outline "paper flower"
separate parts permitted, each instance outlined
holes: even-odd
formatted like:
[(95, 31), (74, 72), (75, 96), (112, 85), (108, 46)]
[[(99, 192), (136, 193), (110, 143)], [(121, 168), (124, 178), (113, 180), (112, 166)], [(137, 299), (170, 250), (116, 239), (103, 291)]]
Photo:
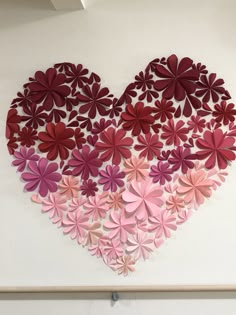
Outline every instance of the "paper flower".
[(57, 181), (58, 183), (61, 179), (61, 175), (60, 174), (56, 172), (58, 168), (58, 167), (57, 163), (48, 163), (47, 159), (43, 158), (42, 158), (38, 161), (29, 161), (28, 165), (29, 169), (32, 172), (24, 172), (21, 176), (24, 181), (29, 182), (25, 185), (25, 189), (28, 191), (35, 191), (38, 186), (39, 186), (39, 194), (43, 197), (47, 196), (48, 191), (52, 192), (56, 192), (57, 190)]
[(192, 159), (191, 152), (190, 148), (184, 148), (181, 146), (180, 146), (175, 149), (173, 149), (171, 153), (171, 157), (168, 160), (169, 163), (173, 165), (172, 168), (173, 171), (176, 171), (181, 168), (182, 173), (185, 174), (188, 170), (193, 168), (194, 167), (194, 163), (190, 160)]
[(70, 199), (78, 197), (79, 185), (79, 180), (74, 177), (69, 175), (70, 176), (65, 176), (63, 177), (61, 182), (58, 185), (59, 189), (60, 187), (60, 191), (59, 193), (66, 196), (68, 200), (69, 199)]
[(135, 261), (129, 254), (128, 256), (124, 256), (117, 259), (115, 263), (110, 266), (119, 272), (117, 273), (120, 274), (124, 274), (122, 275), (127, 276), (129, 272), (131, 272), (135, 271), (134, 264), (135, 266)]
[(182, 211), (185, 207), (185, 204), (183, 198), (180, 197), (176, 195), (171, 195), (173, 196), (170, 196), (168, 200), (166, 202), (166, 207), (168, 211), (169, 209), (172, 213), (174, 212), (178, 212)]
[(130, 147), (133, 143), (133, 139), (129, 137), (125, 137), (126, 133), (123, 129), (117, 130), (112, 127), (110, 127), (105, 131), (100, 134), (100, 138), (101, 142), (97, 142), (95, 146), (97, 150), (103, 152), (100, 156), (100, 160), (107, 161), (112, 160), (112, 164), (119, 165), (122, 157), (126, 159), (130, 157), (131, 155)]
[(155, 103), (155, 107), (153, 109), (153, 113), (157, 113), (153, 116), (156, 120), (160, 120), (162, 123), (172, 118), (175, 111), (175, 109), (173, 105), (173, 102), (164, 98), (160, 102), (158, 99)]
[(226, 101), (221, 101), (221, 103), (214, 106), (215, 110), (213, 111), (212, 116), (215, 117), (216, 122), (223, 122), (224, 125), (227, 125), (235, 120), (236, 112), (235, 106), (233, 103), (227, 104)]
[(190, 120), (186, 123), (189, 125), (189, 130), (193, 130), (194, 133), (200, 132), (201, 134), (204, 129), (206, 124), (206, 120), (202, 118), (203, 117), (197, 115), (197, 116), (192, 115)]
[(97, 185), (97, 183), (90, 179), (86, 180), (85, 179), (82, 183), (81, 187), (80, 188), (82, 192), (82, 195), (86, 195), (86, 197), (93, 196), (95, 196), (95, 194), (98, 190)]
[(151, 166), (151, 171), (149, 175), (152, 177), (153, 177), (153, 181), (154, 183), (158, 183), (158, 182), (162, 185), (164, 185), (166, 181), (171, 181), (172, 177), (171, 175), (173, 172), (173, 171), (168, 163), (164, 163), (161, 161), (157, 163), (157, 166)]
[(104, 196), (95, 195), (94, 197), (92, 196), (88, 197), (88, 199), (86, 203), (85, 202), (84, 207), (86, 210), (86, 214), (90, 216), (91, 216), (94, 221), (99, 219), (100, 218), (104, 218), (106, 215), (107, 210), (108, 212), (108, 206), (106, 203), (106, 199), (102, 197)]
[(146, 158), (146, 156), (148, 160), (152, 160), (155, 157), (159, 157), (160, 153), (160, 149), (163, 147), (163, 143), (159, 141), (159, 136), (156, 134), (152, 135), (151, 133), (147, 133), (144, 138), (142, 135), (140, 135), (138, 136), (138, 140), (140, 144), (135, 145), (134, 148), (134, 149), (138, 151), (142, 151), (139, 156), (141, 158)]
[(15, 160), (13, 161), (13, 165), (16, 166), (18, 166), (17, 170), (22, 173), (25, 169), (28, 162), (29, 161), (38, 161), (39, 159), (39, 155), (35, 154), (35, 150), (32, 148), (27, 149), (26, 147), (22, 147), (21, 146), (20, 151), (15, 151), (14, 154)]
[(111, 239), (116, 238), (120, 239), (122, 243), (126, 242), (128, 238), (128, 234), (134, 234), (135, 232), (135, 227), (136, 223), (134, 218), (132, 217), (128, 217), (126, 216), (124, 211), (123, 210), (119, 212), (111, 212), (110, 216), (110, 220), (104, 223), (104, 227), (109, 230), (111, 230), (112, 231), (108, 234)]
[(107, 203), (109, 207), (109, 209), (113, 208), (115, 210), (122, 209), (124, 206), (124, 202), (122, 198), (122, 194), (124, 190), (124, 188), (121, 189), (121, 190), (117, 192), (109, 193), (109, 194), (107, 198)]
[(212, 189), (213, 181), (207, 177), (207, 173), (203, 170), (198, 170), (200, 171), (189, 171), (185, 176), (181, 176), (179, 179), (180, 187), (178, 187), (177, 191), (183, 198), (186, 203), (193, 203), (197, 205), (197, 206), (203, 203), (206, 197), (208, 198), (210, 197), (212, 193)]
[(163, 192), (161, 187), (157, 185), (153, 185), (151, 180), (148, 178), (147, 180), (139, 182), (132, 182), (130, 185), (128, 190), (124, 192), (122, 196), (124, 200), (127, 204), (126, 203), (125, 209), (128, 214), (134, 214), (138, 220), (144, 220), (148, 218), (146, 217), (152, 216), (160, 212), (160, 208), (163, 204), (162, 196)]
[(37, 104), (36, 103), (28, 104), (28, 105), (23, 107), (24, 114), (22, 117), (22, 121), (26, 121), (25, 127), (31, 127), (35, 129), (38, 129), (39, 126), (44, 126), (46, 121), (47, 116), (48, 117), (47, 112), (46, 114), (43, 106), (37, 106)]
[(63, 218), (63, 210), (64, 212), (67, 208), (66, 201), (65, 197), (62, 196), (57, 193), (50, 193), (47, 198), (42, 201), (42, 206), (43, 204), (42, 211), (44, 212), (48, 212), (51, 219), (53, 219), (53, 223), (58, 223), (61, 225)]
[(154, 247), (153, 238), (151, 237), (146, 233), (139, 231), (138, 233), (131, 238), (128, 239), (127, 243), (128, 245), (126, 249), (127, 253), (132, 254), (134, 254), (135, 259), (139, 259), (141, 257), (145, 260), (149, 258), (149, 253), (153, 251)]
[(30, 147), (34, 145), (36, 140), (38, 139), (37, 130), (36, 130), (31, 127), (23, 127), (22, 129), (18, 131), (18, 136), (19, 134), (18, 140), (22, 146)]
[(121, 115), (122, 120), (125, 121), (122, 126), (125, 130), (132, 130), (132, 135), (134, 136), (138, 136), (141, 132), (145, 134), (149, 133), (150, 129), (150, 124), (154, 123), (154, 119), (151, 115), (153, 110), (150, 106), (144, 106), (144, 102), (138, 102), (133, 106), (132, 104), (128, 104), (126, 107), (125, 111)]
[(152, 217), (149, 218), (150, 223), (149, 232), (153, 232), (157, 233), (155, 235), (156, 238), (161, 238), (163, 235), (168, 238), (171, 236), (171, 230), (175, 230), (177, 229), (176, 222), (176, 217), (168, 211), (167, 210), (163, 210), (156, 215)]
[(98, 152), (94, 150), (90, 151), (90, 147), (88, 145), (84, 145), (86, 146), (83, 146), (82, 150), (80, 151), (76, 149), (73, 150), (72, 153), (73, 158), (69, 160), (69, 166), (73, 167), (72, 171), (72, 175), (76, 176), (81, 175), (82, 179), (86, 180), (88, 179), (90, 174), (93, 176), (97, 176), (99, 172), (98, 168), (102, 165), (102, 161), (98, 158), (99, 153)]
[(126, 159), (124, 162), (125, 169), (124, 167), (123, 171), (129, 176), (127, 176), (127, 180), (130, 181), (134, 180), (135, 181), (140, 181), (144, 179), (148, 175), (148, 171), (147, 170), (149, 167), (149, 163), (145, 161), (143, 157), (141, 158), (137, 158), (136, 156), (132, 156), (130, 159)]
[(103, 188), (104, 191), (109, 191), (110, 189), (113, 193), (114, 192), (117, 190), (117, 187), (121, 187), (124, 186), (124, 181), (122, 180), (125, 176), (124, 172), (120, 172), (120, 167), (116, 165), (116, 166), (107, 165), (105, 171), (100, 171), (99, 173), (101, 177), (98, 182), (100, 183), (98, 184), (104, 185)]
[(214, 167), (217, 162), (219, 169), (225, 169), (228, 165), (229, 162), (235, 159), (235, 153), (232, 151), (235, 140), (234, 137), (226, 136), (221, 129), (216, 129), (212, 131), (205, 131), (202, 138), (197, 139), (196, 144), (200, 151), (197, 151), (196, 154), (199, 160), (208, 159), (205, 163), (206, 168), (210, 169)]
[(32, 101), (36, 103), (40, 103), (43, 102), (43, 105), (46, 110), (49, 111), (52, 109), (53, 105), (60, 107), (65, 104), (65, 99), (70, 93), (70, 88), (64, 84), (66, 80), (65, 74), (57, 74), (57, 70), (53, 68), (49, 68), (44, 74), (42, 71), (37, 71), (35, 74), (35, 81), (29, 83), (29, 88), (31, 93), (30, 93)]
[(119, 239), (111, 239), (106, 242), (104, 246), (104, 253), (108, 258), (110, 260), (114, 259), (114, 260), (121, 256), (123, 256), (123, 251), (121, 243)]
[(172, 145), (179, 146), (181, 143), (181, 141), (184, 142), (189, 138), (187, 136), (188, 132), (188, 128), (184, 127), (185, 123), (181, 120), (177, 121), (176, 125), (173, 119), (170, 119), (167, 124), (162, 127), (162, 131), (161, 138), (166, 140), (166, 144), (168, 145)]
[(84, 215), (81, 210), (77, 210), (77, 211), (67, 213), (67, 215), (65, 219), (63, 219), (63, 230), (64, 234), (70, 234), (71, 239), (76, 239), (79, 244), (83, 242), (88, 230), (89, 226), (89, 216)]
[(222, 79), (216, 79), (216, 75), (215, 73), (211, 73), (208, 78), (207, 75), (202, 75), (200, 78), (199, 82), (197, 83), (198, 89), (196, 92), (196, 96), (200, 97), (204, 96), (203, 97), (202, 101), (206, 103), (211, 99), (214, 101), (212, 102), (217, 102), (219, 99), (219, 94), (224, 94), (225, 90), (223, 86), (222, 85), (224, 84), (224, 80)]
[(101, 226), (100, 222), (95, 222), (89, 226), (85, 239), (83, 243), (84, 246), (94, 245), (98, 243), (99, 239), (103, 236), (103, 232), (100, 230), (99, 230)]

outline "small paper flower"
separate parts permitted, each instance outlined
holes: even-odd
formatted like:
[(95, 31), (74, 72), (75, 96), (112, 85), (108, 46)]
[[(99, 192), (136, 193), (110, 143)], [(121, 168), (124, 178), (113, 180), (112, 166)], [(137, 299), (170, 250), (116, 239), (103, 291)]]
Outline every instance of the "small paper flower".
[(148, 171), (147, 170), (149, 166), (149, 163), (144, 160), (144, 157), (138, 158), (136, 156), (133, 156), (129, 159), (127, 159), (124, 161), (124, 165), (125, 167), (123, 171), (128, 175), (127, 180), (130, 181), (134, 180), (136, 181), (140, 181), (144, 179), (148, 175)]
[(70, 176), (64, 176), (62, 179), (61, 183), (58, 184), (58, 186), (60, 189), (60, 194), (64, 195), (69, 199), (75, 198), (78, 197), (79, 185), (79, 180), (74, 177), (69, 175)]
[(107, 200), (107, 203), (109, 207), (109, 209), (114, 208), (114, 210), (122, 209), (124, 206), (124, 202), (122, 198), (122, 194), (124, 190), (124, 188), (122, 188), (119, 192), (109, 193)]
[(164, 234), (168, 239), (171, 235), (170, 229), (171, 230), (175, 230), (177, 229), (176, 224), (176, 220), (175, 216), (168, 211), (167, 210), (163, 210), (157, 215), (149, 218), (150, 224), (149, 232), (155, 232), (156, 234), (156, 238), (161, 238)]
[(91, 196), (89, 197), (87, 202), (84, 204), (84, 208), (87, 210), (86, 213), (86, 214), (91, 216), (93, 220), (97, 220), (100, 218), (104, 218), (108, 210), (108, 206), (106, 203), (106, 199), (101, 196), (97, 195), (93, 196), (95, 197)]
[(129, 254), (133, 254), (135, 255), (135, 259), (139, 259), (141, 257), (145, 260), (149, 258), (149, 253), (153, 251), (154, 247), (153, 238), (149, 236), (141, 231), (134, 235), (132, 239), (130, 237), (127, 242), (128, 245), (126, 250)]
[(129, 256), (124, 256), (117, 259), (116, 262), (112, 266), (114, 269), (118, 271), (118, 274), (124, 274), (122, 275), (127, 276), (130, 271), (132, 272), (135, 271), (134, 264), (135, 266), (135, 262), (134, 260), (131, 256), (127, 255)]
[(103, 170), (99, 172), (99, 173), (102, 178), (98, 180), (99, 184), (104, 185), (103, 188), (104, 191), (109, 191), (110, 189), (113, 193), (114, 192), (116, 191), (118, 186), (120, 187), (124, 186), (124, 182), (123, 182), (122, 178), (126, 177), (125, 176), (124, 172), (120, 172), (120, 167), (116, 165), (117, 166), (112, 166), (108, 165), (107, 167), (106, 165), (106, 169), (104, 172)]
[(51, 219), (53, 219), (53, 223), (59, 223), (61, 226), (61, 223), (63, 219), (63, 211), (65, 211), (67, 209), (66, 200), (64, 197), (57, 193), (50, 193), (47, 199), (44, 199), (42, 202), (43, 208), (42, 206), (42, 211), (44, 212), (48, 212)]

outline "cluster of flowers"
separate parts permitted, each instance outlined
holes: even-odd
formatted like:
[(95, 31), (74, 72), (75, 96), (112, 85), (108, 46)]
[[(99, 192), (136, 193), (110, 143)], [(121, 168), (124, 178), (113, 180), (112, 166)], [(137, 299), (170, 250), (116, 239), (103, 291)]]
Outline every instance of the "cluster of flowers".
[(44, 212), (49, 212), (52, 220), (63, 228), (65, 234), (69, 234), (81, 244), (88, 246), (92, 254), (102, 258), (106, 264), (124, 274), (134, 270), (134, 264), (141, 256), (146, 260), (154, 247), (159, 247), (166, 237), (170, 237), (170, 230), (176, 230), (177, 225), (186, 221), (192, 212), (209, 197), (226, 175), (224, 171), (235, 158), (234, 147), (236, 133), (234, 104), (229, 102), (230, 94), (223, 86), (224, 81), (217, 78), (215, 73), (208, 74), (206, 67), (199, 63), (195, 65), (189, 57), (180, 60), (174, 55), (167, 58), (155, 59), (135, 77), (135, 81), (128, 85), (121, 97), (117, 98), (110, 94), (109, 89), (101, 86), (100, 77), (80, 65), (76, 66), (70, 63), (57, 64), (45, 72), (37, 71), (13, 101), (8, 113), (6, 133), (9, 151), (14, 157), (13, 163), (21, 174), (26, 190), (37, 194), (33, 195), (34, 201), (41, 203)]

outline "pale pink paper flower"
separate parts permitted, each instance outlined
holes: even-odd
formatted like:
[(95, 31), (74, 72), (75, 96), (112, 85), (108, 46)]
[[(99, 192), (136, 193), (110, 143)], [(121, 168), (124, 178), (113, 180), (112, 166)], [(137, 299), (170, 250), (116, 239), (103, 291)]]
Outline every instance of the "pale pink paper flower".
[(154, 232), (156, 233), (155, 237), (158, 238), (162, 237), (164, 234), (168, 239), (171, 235), (171, 231), (169, 230), (175, 230), (177, 229), (176, 222), (176, 217), (168, 211), (167, 210), (163, 210), (156, 216), (150, 217), (149, 219), (150, 223), (149, 232)]
[(86, 236), (83, 244), (84, 246), (93, 245), (97, 244), (98, 241), (103, 235), (102, 231), (98, 229), (102, 226), (101, 225), (100, 222), (95, 222), (89, 226), (87, 235)]
[(128, 214), (135, 214), (138, 220), (145, 220), (148, 216), (153, 216), (160, 212), (160, 208), (164, 203), (161, 197), (163, 193), (163, 191), (161, 187), (157, 185), (153, 185), (152, 180), (148, 177), (145, 181), (137, 182), (132, 182), (129, 187), (129, 190), (125, 191), (122, 196), (124, 200), (127, 204), (125, 209)]
[(213, 184), (213, 181), (207, 177), (207, 173), (203, 170), (200, 170), (196, 172), (194, 171), (189, 171), (186, 175), (182, 176), (179, 178), (180, 186), (177, 190), (178, 194), (182, 195), (184, 199), (185, 202), (188, 203), (192, 204), (196, 207), (203, 203), (206, 197), (210, 197), (212, 193), (211, 189)]
[(123, 251), (120, 240), (118, 239), (112, 239), (108, 241), (107, 242), (104, 247), (104, 253), (107, 257), (109, 261), (113, 259), (117, 259), (118, 257), (123, 256)]
[(125, 160), (124, 163), (125, 168), (122, 170), (127, 174), (128, 174), (127, 180), (130, 181), (134, 180), (135, 181), (140, 181), (145, 179), (145, 178), (148, 174), (149, 163), (145, 161), (144, 157), (138, 158), (136, 156), (132, 156), (131, 158)]
[(53, 219), (53, 223), (59, 223), (59, 226), (61, 226), (63, 218), (63, 210), (64, 212), (67, 208), (66, 201), (65, 197), (64, 197), (57, 193), (50, 193), (47, 198), (42, 201), (42, 206), (43, 204), (42, 211), (44, 212), (48, 212), (51, 219)]
[(147, 235), (147, 234), (140, 231), (136, 234), (132, 236), (134, 237), (132, 239), (130, 238), (128, 239), (127, 244), (128, 245), (126, 249), (127, 253), (132, 254), (134, 254), (135, 259), (139, 259), (141, 257), (145, 260), (149, 258), (149, 253), (153, 251), (154, 247), (154, 242), (153, 238)]
[(95, 195), (94, 197), (92, 196), (88, 197), (88, 201), (84, 204), (84, 208), (87, 210), (86, 213), (86, 214), (91, 215), (93, 221), (100, 219), (98, 218), (105, 218), (106, 214), (106, 213), (109, 209), (107, 204), (106, 203), (106, 198), (102, 197), (104, 196)]
[(118, 271), (118, 274), (124, 274), (122, 275), (127, 276), (129, 272), (131, 272), (135, 271), (134, 264), (135, 266), (135, 261), (129, 254), (128, 256), (124, 256), (117, 259), (115, 263), (111, 265), (112, 268)]
[(178, 215), (177, 224), (182, 224), (188, 220), (192, 214), (193, 213), (192, 210), (183, 210), (179, 212)]
[(89, 250), (92, 256), (95, 256), (99, 258), (99, 257), (103, 257), (104, 253), (104, 248), (106, 244), (109, 239), (107, 236), (101, 236), (103, 237), (99, 238), (96, 244), (89, 246), (88, 250)]
[(109, 207), (109, 209), (113, 209), (112, 208), (115, 210), (122, 209), (124, 206), (124, 202), (122, 198), (122, 193), (124, 192), (124, 188), (122, 188), (119, 192), (109, 193), (107, 200), (107, 203)]
[(178, 196), (177, 195), (174, 195), (170, 196), (168, 200), (166, 202), (166, 207), (168, 211), (169, 209), (172, 213), (175, 212), (180, 212), (185, 206), (184, 200)]
[(118, 212), (111, 212), (110, 217), (110, 221), (108, 221), (104, 223), (104, 227), (110, 230), (109, 236), (111, 239), (116, 238), (120, 239), (122, 243), (126, 242), (128, 238), (128, 233), (130, 234), (134, 234), (135, 232), (135, 227), (136, 223), (134, 218), (132, 217), (127, 217), (123, 209), (122, 211)]
[(63, 229), (64, 234), (70, 234), (71, 239), (76, 239), (80, 245), (83, 241), (86, 235), (87, 231), (89, 227), (88, 220), (89, 222), (89, 217), (84, 215), (81, 210), (78, 210), (74, 212), (69, 212), (66, 217), (63, 221), (64, 231)]
[(70, 175), (68, 176), (63, 176), (62, 180), (58, 185), (58, 186), (60, 189), (60, 194), (65, 195), (67, 199), (70, 199), (78, 197), (78, 192), (80, 187), (79, 184), (79, 180), (76, 178)]
[(81, 196), (77, 197), (79, 198), (73, 198), (70, 204), (69, 205), (69, 211), (72, 211), (70, 212), (80, 210), (85, 203), (86, 201), (86, 199)]

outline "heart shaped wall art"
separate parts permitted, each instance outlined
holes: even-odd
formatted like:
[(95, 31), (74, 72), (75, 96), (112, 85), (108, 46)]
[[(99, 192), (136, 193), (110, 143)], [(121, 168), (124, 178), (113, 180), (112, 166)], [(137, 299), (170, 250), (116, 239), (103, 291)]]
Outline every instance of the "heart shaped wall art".
[(139, 259), (147, 260), (155, 248), (159, 248), (180, 224), (186, 222), (194, 211), (210, 197), (227, 175), (226, 170), (235, 158), (235, 147), (236, 127), (234, 123), (236, 112), (229, 93), (224, 86), (224, 81), (214, 73), (208, 71), (206, 66), (187, 57), (178, 59), (176, 55), (172, 55), (167, 58), (158, 58), (150, 62), (144, 70), (139, 72), (119, 97), (112, 95), (108, 88), (103, 86), (100, 77), (80, 64), (63, 63), (57, 64), (45, 71), (37, 71), (23, 87), (12, 102), (7, 119), (6, 134), (9, 152), (14, 157), (13, 164), (24, 183), (24, 190), (32, 193), (31, 197), (33, 201), (40, 204), (43, 212), (48, 214), (52, 222), (58, 225), (64, 234), (69, 236), (90, 251), (92, 255), (103, 259), (104, 263), (120, 274), (126, 275), (135, 269), (135, 265)]

